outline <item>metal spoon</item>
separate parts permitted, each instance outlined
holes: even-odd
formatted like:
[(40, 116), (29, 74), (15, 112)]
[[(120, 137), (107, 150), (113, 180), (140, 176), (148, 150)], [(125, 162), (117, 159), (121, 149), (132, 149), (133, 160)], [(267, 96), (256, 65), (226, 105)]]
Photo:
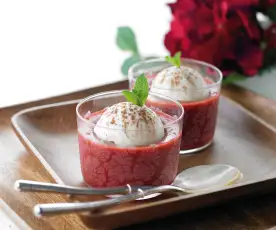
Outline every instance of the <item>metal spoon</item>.
[(65, 185), (50, 183), (26, 180), (17, 180), (14, 184), (14, 189), (21, 192), (41, 192), (62, 193), (76, 195), (101, 195), (122, 194), (129, 194), (129, 193), (137, 191), (137, 189), (148, 189), (154, 187), (152, 186), (133, 186), (127, 185), (122, 187), (104, 188), (93, 188), (77, 187)]
[(157, 193), (169, 192), (190, 193), (196, 193), (213, 190), (226, 186), (228, 186), (237, 183), (242, 177), (242, 173), (236, 168), (232, 166), (226, 165), (201, 165), (203, 166), (198, 166), (187, 169), (178, 174), (171, 186), (169, 185), (159, 186), (144, 190), (140, 189), (137, 189), (137, 192), (107, 200), (97, 201), (93, 202), (67, 203), (43, 204), (39, 204), (34, 207), (34, 215), (39, 217), (43, 215), (58, 214), (73, 212), (92, 211), (97, 211), (102, 210), (106, 208), (114, 206), (148, 196)]

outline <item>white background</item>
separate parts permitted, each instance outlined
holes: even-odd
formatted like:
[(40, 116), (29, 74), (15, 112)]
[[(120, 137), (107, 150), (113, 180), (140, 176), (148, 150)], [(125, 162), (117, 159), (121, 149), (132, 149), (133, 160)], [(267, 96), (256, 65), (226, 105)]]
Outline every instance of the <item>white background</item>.
[(69, 0), (64, 1), (60, 0), (0, 0), (0, 107), (61, 94), (93, 86), (115, 81), (124, 78), (119, 71), (123, 60), (130, 55), (121, 51), (116, 47), (115, 40), (117, 26), (130, 25), (136, 33), (141, 53), (146, 54), (164, 55), (166, 51), (163, 45), (163, 38), (168, 29), (171, 16), (169, 9), (165, 4), (169, 1), (161, 0)]
[[(145, 55), (163, 55), (167, 53), (163, 44), (164, 35), (168, 31), (171, 14), (166, 4), (174, 1), (166, 0), (62, 0), (0, 0), (0, 107), (6, 106), (53, 96), (124, 79), (120, 72), (122, 61), (130, 55), (121, 51), (116, 47), (115, 38), (117, 26), (130, 25), (135, 31), (141, 53)], [(276, 99), (276, 71), (267, 77), (250, 79), (240, 85), (269, 97)]]

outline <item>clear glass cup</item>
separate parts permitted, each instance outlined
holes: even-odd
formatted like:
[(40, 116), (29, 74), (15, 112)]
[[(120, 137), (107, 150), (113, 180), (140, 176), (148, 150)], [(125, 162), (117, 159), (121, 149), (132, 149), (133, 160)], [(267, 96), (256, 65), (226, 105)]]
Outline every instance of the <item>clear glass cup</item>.
[[(181, 65), (195, 69), (203, 76), (207, 84), (205, 88), (195, 89), (196, 93), (203, 93), (207, 95), (203, 99), (190, 101), (179, 101), (183, 106), (185, 111), (182, 136), (181, 147), (180, 153), (183, 154), (196, 152), (207, 148), (212, 143), (215, 131), (218, 109), (218, 105), (222, 80), (223, 75), (219, 69), (212, 65), (204, 62), (191, 59), (184, 59), (181, 60)], [(173, 94), (183, 93), (184, 89), (177, 91), (173, 91), (152, 86), (152, 82), (157, 74), (161, 71), (173, 65), (167, 62), (163, 57), (159, 59), (153, 59), (140, 62), (132, 66), (129, 70), (129, 88), (132, 89), (138, 76), (143, 73), (148, 79), (150, 88), (154, 91), (169, 97)], [(164, 103), (160, 103), (159, 107), (162, 107), (166, 112), (165, 107), (168, 111), (172, 110), (169, 104)], [(152, 103), (157, 106), (156, 102)]]
[[(134, 129), (126, 131), (123, 127), (117, 128), (111, 128), (104, 126), (100, 126), (97, 122), (104, 111), (109, 107), (117, 103), (127, 101), (120, 91), (110, 91), (97, 94), (88, 97), (80, 101), (76, 107), (78, 134), (80, 157), (81, 169), (84, 180), (88, 185), (95, 187), (108, 187), (125, 186), (126, 184), (135, 185), (162, 185), (172, 183), (178, 171), (179, 155), (183, 120), (184, 110), (180, 103), (162, 95), (150, 93), (145, 105), (158, 114), (164, 125), (165, 135), (160, 141), (140, 146), (124, 146), (120, 144), (114, 144), (114, 142), (106, 142), (97, 137), (94, 131), (96, 127), (109, 135), (115, 135), (119, 141), (126, 140), (122, 138), (138, 139), (142, 137), (148, 139), (157, 130), (142, 129), (138, 131)], [(163, 111), (163, 108), (148, 103), (150, 98), (154, 98), (165, 103), (170, 103), (174, 108), (173, 112)]]

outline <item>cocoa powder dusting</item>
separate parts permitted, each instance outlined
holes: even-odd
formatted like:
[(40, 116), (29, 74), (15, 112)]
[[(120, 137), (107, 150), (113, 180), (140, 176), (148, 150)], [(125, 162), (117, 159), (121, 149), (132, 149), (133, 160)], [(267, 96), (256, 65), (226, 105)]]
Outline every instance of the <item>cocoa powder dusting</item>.
[(121, 114), (122, 112), (123, 125), (125, 129), (127, 125), (126, 116), (125, 110), (122, 110)]
[(195, 87), (197, 86), (195, 85), (193, 79), (192, 81), (192, 76), (191, 72), (188, 72), (188, 74), (187, 79), (189, 83)]
[(179, 75), (175, 77), (175, 84), (177, 87), (180, 83), (180, 76)]
[(166, 74), (164, 74), (161, 79), (160, 83), (162, 84), (164, 82)]
[(171, 86), (173, 87), (175, 85), (174, 80), (174, 78), (171, 78)]
[(113, 117), (111, 121), (111, 124), (116, 124), (114, 117)]

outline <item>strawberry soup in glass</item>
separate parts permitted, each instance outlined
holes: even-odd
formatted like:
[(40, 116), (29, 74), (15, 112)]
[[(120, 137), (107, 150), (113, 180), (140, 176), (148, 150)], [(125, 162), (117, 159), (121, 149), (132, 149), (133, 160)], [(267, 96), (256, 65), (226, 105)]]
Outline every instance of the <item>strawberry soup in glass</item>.
[[(164, 59), (160, 58), (140, 62), (132, 66), (129, 70), (129, 87), (132, 89), (138, 75), (142, 74), (143, 72), (148, 79), (150, 91), (162, 94), (179, 101), (182, 105), (185, 111), (183, 124), (183, 128), (181, 140), (181, 149), (180, 153), (183, 154), (196, 152), (204, 149), (212, 143), (215, 131), (222, 78), (222, 74), (220, 70), (214, 66), (204, 62), (191, 59), (181, 59), (181, 71), (176, 67), (173, 66)], [(175, 106), (169, 103), (149, 98), (148, 104), (149, 103), (160, 108), (164, 111), (173, 114)], [(189, 74), (184, 79), (180, 78), (178, 71)], [(205, 83), (196, 85), (198, 78), (202, 78), (201, 81)]]
[[(126, 100), (121, 91), (109, 91), (90, 96), (80, 101), (76, 109), (80, 157), (81, 169), (84, 180), (89, 186), (96, 187), (113, 187), (129, 185), (166, 185), (172, 183), (178, 171), (179, 155), (183, 121), (184, 110), (180, 103), (165, 96), (152, 93), (149, 94), (149, 98), (153, 97), (158, 99), (162, 103), (153, 105), (147, 101), (145, 105), (138, 108), (132, 105), (126, 114), (125, 112), (129, 104)], [(162, 129), (162, 135), (158, 141), (154, 141), (153, 137), (157, 134), (157, 130), (148, 128), (138, 130), (140, 118), (138, 118), (137, 123), (133, 123), (131, 128), (127, 129), (127, 124), (123, 123), (121, 127), (113, 128), (108, 127), (105, 122), (99, 123), (99, 121), (109, 108), (114, 115), (119, 110), (121, 110), (120, 116), (129, 116), (135, 122), (135, 116), (142, 114), (141, 120), (146, 116), (145, 111), (152, 111), (159, 120), (159, 125)], [(171, 112), (163, 107), (164, 104), (170, 104), (175, 109)], [(103, 139), (108, 136), (114, 138), (113, 141), (107, 141)], [(112, 118), (111, 123), (119, 122)], [(146, 122), (154, 122), (151, 120), (146, 120)]]

